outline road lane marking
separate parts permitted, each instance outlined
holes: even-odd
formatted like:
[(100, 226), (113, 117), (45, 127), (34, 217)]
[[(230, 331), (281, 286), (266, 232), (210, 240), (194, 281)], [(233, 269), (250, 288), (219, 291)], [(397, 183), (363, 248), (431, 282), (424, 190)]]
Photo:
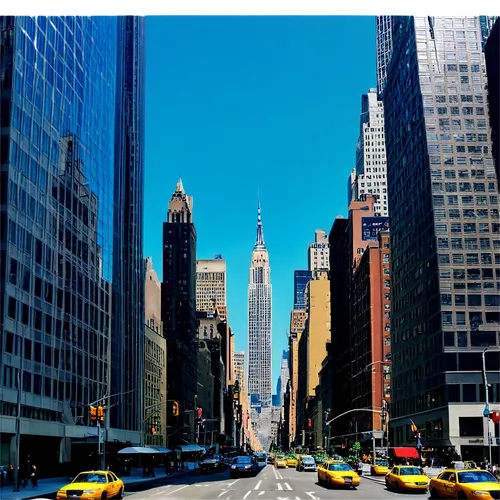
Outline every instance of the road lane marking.
[(238, 481), (239, 481), (240, 478), (239, 478), (234, 481), (230, 483), (228, 483), (228, 486), (232, 486)]
[(313, 494), (315, 492), (306, 492), (306, 494), (310, 496), (313, 500), (317, 500), (317, 496), (316, 498)]
[(288, 490), (291, 491), (292, 491), (292, 490), (291, 486), (287, 483), (284, 483)]
[(255, 487), (254, 490), (258, 490), (260, 485), (262, 481), (263, 480), (260, 480)]
[(300, 500), (300, 498), (298, 497), (296, 497), (296, 500)]
[(219, 498), (226, 493), (227, 493), (227, 491), (223, 491), (218, 495), (218, 499)]
[(151, 494), (153, 495), (151, 496), (155, 496), (160, 495), (165, 493), (165, 490), (160, 490), (159, 492)]
[(278, 485), (278, 490), (281, 491), (284, 489), (282, 487), (280, 482), (279, 484), (278, 482), (277, 487)]
[(165, 496), (167, 496), (173, 493), (175, 493), (183, 489), (188, 487), (189, 486), (191, 485), (185, 485), (175, 490), (170, 491), (167, 493), (165, 493)]
[(244, 500), (251, 494), (252, 490), (251, 490), (247, 492), (243, 498), (243, 500)]
[(259, 491), (259, 496), (263, 495), (265, 492), (266, 491), (261, 491), (260, 493)]

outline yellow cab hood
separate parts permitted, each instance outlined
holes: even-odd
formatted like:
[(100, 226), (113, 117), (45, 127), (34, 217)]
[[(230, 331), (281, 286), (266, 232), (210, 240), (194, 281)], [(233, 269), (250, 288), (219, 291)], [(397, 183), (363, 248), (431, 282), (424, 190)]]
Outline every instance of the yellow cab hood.
[(480, 491), (500, 491), (500, 483), (491, 481), (493, 482), (470, 483), (460, 483), (464, 486), (471, 489), (471, 490)]
[(77, 490), (89, 490), (94, 489), (92, 490), (104, 489), (106, 485), (105, 484), (93, 483), (77, 482), (79, 483), (69, 483), (71, 484), (65, 486), (58, 491)]
[(413, 483), (420, 482), (424, 482), (428, 483), (429, 482), (429, 478), (425, 475), (402, 475), (400, 477), (403, 482), (409, 482)]

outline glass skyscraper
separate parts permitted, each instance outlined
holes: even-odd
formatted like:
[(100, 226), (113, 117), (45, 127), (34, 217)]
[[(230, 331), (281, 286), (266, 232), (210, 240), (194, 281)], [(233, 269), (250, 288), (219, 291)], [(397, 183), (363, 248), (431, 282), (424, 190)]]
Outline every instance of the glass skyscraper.
[(313, 271), (309, 270), (294, 270), (294, 309), (305, 309), (305, 293), (308, 282), (312, 279)]
[[(116, 164), (116, 144), (127, 139), (118, 137), (115, 119), (123, 114), (116, 110), (124, 88), (116, 79), (124, 60), (122, 44), (123, 19), (104, 17), (0, 17), (1, 164), (0, 231), (0, 336), (1, 356), (0, 385), (2, 389), (0, 429), (2, 436), (0, 452), (5, 463), (14, 461), (12, 438), (16, 413), (17, 373), (21, 375), (22, 403), (21, 418), (29, 422), (27, 434), (21, 435), (21, 458), (29, 453), (34, 463), (55, 473), (59, 464), (76, 461), (81, 454), (74, 449), (77, 440), (90, 432), (88, 426), (88, 404), (112, 394), (111, 382), (112, 281), (116, 275), (114, 260), (123, 258), (118, 245), (128, 244), (117, 239), (115, 172), (117, 168), (129, 168), (130, 161), (123, 158)], [(142, 206), (127, 207), (138, 214), (134, 222), (142, 226)], [(137, 176), (136, 188), (141, 190), (142, 177)], [(111, 429), (107, 437), (122, 438)], [(141, 257), (137, 272), (141, 275), (143, 266)], [(142, 110), (136, 109), (133, 120), (137, 119)], [(129, 259), (122, 267), (136, 265)], [(139, 277), (137, 287), (145, 282)], [(124, 198), (119, 209), (129, 200)], [(126, 438), (137, 439), (136, 433)], [(126, 337), (127, 330), (119, 333)]]
[[(426, 448), (434, 448), (443, 459), (452, 447), (463, 459), (482, 460), (487, 456), (483, 443), (487, 444), (482, 414), (485, 400), (481, 355), (486, 346), (499, 346), (498, 332), (500, 297), (500, 227), (497, 182), (491, 151), (491, 137), (488, 120), (485, 61), (482, 49), (482, 31), (479, 17), (392, 17), (392, 54), (384, 92), (389, 210), (391, 217), (392, 312), (391, 339), (393, 369), (391, 403), (391, 442), (396, 446), (414, 443), (409, 424), (410, 417), (422, 431), (422, 441)], [(497, 401), (500, 396), (499, 355), (486, 353), (486, 368), (491, 385), (490, 401)]]

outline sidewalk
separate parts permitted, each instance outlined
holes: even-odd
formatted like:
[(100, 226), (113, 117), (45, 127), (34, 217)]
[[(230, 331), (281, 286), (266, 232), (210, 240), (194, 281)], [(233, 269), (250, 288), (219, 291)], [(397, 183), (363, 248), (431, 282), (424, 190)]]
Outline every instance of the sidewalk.
[[(24, 500), (54, 496), (60, 488), (72, 482), (66, 477), (40, 479), (38, 482), (38, 488), (33, 489), (30, 482), (26, 488), (21, 487), (21, 491), (17, 492), (13, 492), (13, 486), (4, 486), (0, 488), (0, 500)], [(132, 469), (130, 476), (121, 477), (127, 492), (127, 485), (134, 485), (149, 482), (153, 482), (162, 479), (172, 478), (192, 472), (187, 470), (179, 472), (172, 472), (167, 475), (164, 467), (160, 468), (155, 468), (155, 473), (156, 477), (150, 478), (146, 478), (142, 477), (142, 468), (138, 469)]]

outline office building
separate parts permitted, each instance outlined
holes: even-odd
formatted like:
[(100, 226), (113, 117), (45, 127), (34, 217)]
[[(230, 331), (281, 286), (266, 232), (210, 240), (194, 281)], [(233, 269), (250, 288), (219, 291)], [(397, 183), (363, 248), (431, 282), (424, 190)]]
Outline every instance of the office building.
[(328, 239), (325, 231), (321, 229), (317, 229), (315, 232), (315, 241), (309, 244), (308, 255), (308, 267), (309, 271), (328, 270), (329, 268), (329, 248)]
[[(168, 424), (177, 428), (184, 426), (189, 429), (186, 436), (194, 441), (195, 428), (192, 413), (196, 407), (197, 375), (197, 324), (196, 311), (196, 232), (193, 220), (193, 201), (191, 196), (187, 196), (180, 178), (168, 206), (167, 221), (163, 223), (163, 272), (161, 306), (164, 335), (167, 341), (167, 394), (170, 405), (174, 400), (179, 403), (180, 417), (172, 417)], [(177, 438), (183, 438), (179, 433)]]
[(280, 406), (283, 407), (284, 403), (284, 397), (290, 376), (289, 375), (289, 351), (284, 350), (282, 355), (280, 375), (279, 379), (280, 383), (280, 390), (278, 393), (280, 397)]
[(248, 289), (249, 333), (248, 391), (252, 402), (257, 402), (265, 406), (271, 406), (272, 384), (272, 343), (271, 338), (272, 314), (272, 288), (270, 274), (269, 254), (265, 245), (261, 215), (260, 202), (258, 208), (257, 234), (252, 256), (250, 271), (250, 281)]
[(387, 70), (390, 61), (392, 49), (392, 25), (391, 16), (376, 16), (376, 61), (377, 83), (377, 90), (379, 95), (383, 94), (387, 76)]
[[(19, 370), (22, 377), (21, 458), (30, 454), (32, 461), (56, 474), (68, 462), (94, 468), (97, 464), (95, 438), (83, 439), (96, 430), (90, 427), (88, 404), (106, 396), (105, 404), (136, 404), (126, 418), (121, 408), (115, 405), (106, 416), (104, 440), (108, 443), (139, 442), (142, 410), (142, 358), (124, 347), (120, 370), (129, 375), (129, 395), (114, 392), (112, 341), (116, 331), (112, 318), (113, 296), (123, 293), (121, 278), (117, 276), (115, 262), (127, 253), (121, 269), (129, 275), (124, 278), (136, 303), (123, 309), (131, 326), (120, 332), (125, 342), (144, 336), (142, 234), (142, 210), (130, 210), (129, 217), (135, 225), (136, 250), (124, 250), (127, 241), (114, 238), (126, 222), (117, 216), (128, 200), (116, 201), (117, 178), (134, 168), (138, 176), (126, 186), (139, 202), (142, 195), (142, 158), (139, 144), (133, 164), (125, 149), (119, 159), (116, 152), (127, 139), (116, 120), (124, 120), (125, 93), (132, 92), (135, 101), (126, 101), (127, 110), (135, 113), (126, 123), (141, 137), (142, 129), (140, 80), (130, 89), (130, 73), (122, 74), (122, 64), (134, 65), (133, 76), (139, 78), (142, 73), (143, 26), (140, 19), (108, 17), (7, 17), (0, 17), (1, 115), (0, 149), (1, 175), (0, 220), (1, 236), (0, 269), (10, 269), (0, 280), (1, 386), (0, 453), (6, 464), (15, 460), (16, 377)], [(133, 54), (128, 50), (130, 37), (135, 37), (137, 49)]]
[(196, 265), (196, 306), (198, 311), (213, 311), (215, 307), (226, 307), (226, 262), (221, 258), (217, 258), (213, 260), (197, 260)]
[(163, 323), (161, 320), (161, 283), (158, 278), (156, 271), (154, 270), (151, 257), (145, 257), (145, 312), (146, 324), (152, 329), (163, 336)]
[(239, 352), (234, 352), (234, 364), (235, 380), (237, 380), (239, 384), (240, 390), (242, 392), (246, 392), (245, 371), (245, 354), (243, 350)]
[(360, 131), (356, 151), (356, 169), (349, 177), (348, 202), (363, 199), (366, 194), (372, 194), (377, 198), (374, 211), (376, 216), (388, 216), (386, 162), (384, 119), (384, 110), (382, 101), (378, 98), (376, 89), (370, 89), (368, 93), (362, 95), (361, 104)]
[(305, 309), (305, 292), (308, 282), (312, 279), (313, 273), (311, 270), (294, 270), (294, 309)]
[[(451, 448), (465, 460), (482, 461), (487, 454), (486, 420), (482, 416), (485, 404), (481, 372), (482, 366), (481, 355), (486, 346), (498, 346), (498, 333), (500, 294), (498, 268), (500, 256), (498, 184), (491, 153), (492, 145), (488, 119), (485, 58), (482, 49), (482, 29), (479, 17), (394, 17), (392, 27), (393, 50), (384, 93), (389, 209), (391, 216), (391, 325), (391, 339), (393, 368), (391, 392), (391, 443), (396, 447), (414, 442), (408, 423), (410, 417), (422, 432), (424, 442), (444, 458)], [(490, 400), (498, 402), (500, 386), (499, 356), (488, 352), (485, 356), (488, 381), (491, 385)]]
[(485, 54), (487, 74), (488, 96), (489, 122), (491, 129), (492, 150), (497, 178), (500, 178), (500, 19), (497, 19), (488, 37), (485, 48)]

